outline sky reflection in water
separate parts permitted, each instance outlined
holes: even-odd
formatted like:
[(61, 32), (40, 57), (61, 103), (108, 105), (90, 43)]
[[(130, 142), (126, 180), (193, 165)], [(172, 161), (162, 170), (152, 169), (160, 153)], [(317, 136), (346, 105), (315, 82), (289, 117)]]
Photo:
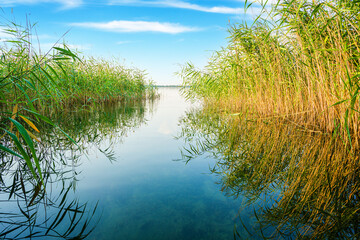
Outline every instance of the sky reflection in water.
[[(111, 162), (102, 154), (96, 151), (89, 151), (88, 159), (84, 158), (77, 172), (81, 171), (76, 193), (81, 200), (93, 203), (99, 200), (99, 207), (98, 214), (101, 214), (101, 218), (94, 232), (90, 235), (89, 239), (233, 239), (233, 228), (236, 221), (241, 199), (236, 200), (225, 197), (216, 183), (216, 176), (209, 174), (209, 165), (211, 166), (214, 160), (210, 159), (197, 159), (186, 164), (182, 161), (173, 161), (181, 157), (180, 150), (182, 142), (174, 139), (180, 130), (178, 124), (179, 120), (190, 107), (191, 103), (185, 101), (179, 94), (178, 89), (174, 88), (160, 89), (161, 97), (153, 112), (146, 110), (145, 116), (146, 122), (123, 139), (123, 143), (118, 143), (113, 146), (115, 162)], [(105, 139), (104, 144), (109, 144)]]

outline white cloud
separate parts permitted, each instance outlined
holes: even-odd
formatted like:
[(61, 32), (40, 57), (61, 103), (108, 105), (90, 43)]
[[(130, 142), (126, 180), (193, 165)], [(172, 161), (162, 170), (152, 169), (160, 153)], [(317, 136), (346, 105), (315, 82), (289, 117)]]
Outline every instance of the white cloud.
[(9, 34), (4, 30), (7, 28), (0, 27), (0, 39), (8, 39), (12, 37), (13, 36)]
[(119, 41), (115, 43), (119, 45), (131, 43), (131, 41)]
[(84, 50), (88, 50), (92, 48), (92, 45), (90, 44), (66, 44), (66, 46), (73, 50), (80, 50), (78, 51)]
[(208, 7), (202, 6), (179, 0), (161, 0), (156, 1), (132, 0), (110, 0), (109, 4), (114, 5), (134, 5), (147, 6), (168, 7), (186, 9), (212, 13), (231, 14), (239, 14), (244, 13), (244, 9), (242, 8), (234, 8), (222, 6)]
[[(52, 43), (44, 42), (46, 43), (40, 43), (40, 45), (35, 49), (38, 50), (40, 49), (41, 53), (44, 54), (50, 51), (51, 52), (53, 47), (58, 47), (63, 48), (64, 46), (63, 44), (59, 43), (56, 44)], [(85, 44), (81, 45), (71, 44), (66, 43), (66, 46), (72, 50), (78, 51), (82, 51), (91, 49), (92, 47), (92, 45), (90, 44)]]
[[(83, 2), (82, 0), (58, 0), (56, 1), (63, 5), (64, 8), (75, 8), (80, 6), (84, 3)], [(50, 1), (51, 3), (51, 0)]]
[(81, 6), (83, 3), (83, 1), (81, 0), (1, 0), (0, 3), (2, 7), (9, 7), (14, 6), (20, 4), (25, 5), (29, 5), (43, 3), (53, 3), (55, 2), (62, 5), (62, 8), (65, 9), (73, 8)]
[(186, 32), (196, 31), (200, 30), (198, 28), (192, 27), (183, 26), (179, 24), (169, 23), (154, 22), (144, 21), (126, 21), (120, 20), (122, 21), (98, 22), (94, 22), (72, 23), (69, 25), (73, 26), (97, 29), (113, 32), (157, 32), (174, 34)]

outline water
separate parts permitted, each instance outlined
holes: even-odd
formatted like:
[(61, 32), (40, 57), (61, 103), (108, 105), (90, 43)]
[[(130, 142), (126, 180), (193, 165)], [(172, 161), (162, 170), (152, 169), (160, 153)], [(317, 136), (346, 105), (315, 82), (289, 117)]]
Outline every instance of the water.
[[(23, 212), (34, 213), (37, 217), (37, 225), (55, 227), (57, 232), (71, 235), (80, 232), (85, 221), (90, 220), (86, 232), (95, 227), (86, 239), (233, 239), (234, 224), (239, 224), (239, 212), (246, 225), (251, 226), (256, 219), (252, 214), (253, 209), (240, 209), (244, 199), (225, 196), (221, 189), (219, 175), (210, 174), (210, 169), (215, 163), (215, 159), (207, 157), (199, 157), (187, 163), (183, 162), (180, 150), (184, 143), (176, 138), (181, 132), (179, 121), (187, 111), (199, 104), (187, 102), (180, 96), (178, 88), (160, 88), (161, 98), (153, 103), (137, 104), (99, 109), (89, 113), (65, 114), (58, 118), (63, 128), (77, 141), (82, 151), (69, 151), (76, 148), (67, 141), (57, 141), (54, 135), (59, 136), (54, 128), (47, 137), (43, 137), (43, 148), (39, 148), (39, 152), (53, 155), (55, 171), (49, 171), (47, 189), (42, 198), (38, 196), (39, 202), (29, 208), (29, 199), (34, 193), (33, 188), (34, 184), (30, 177), (26, 178), (14, 170), (19, 177), (15, 179), (13, 174), (7, 174), (4, 179), (10, 187), (12, 182), (18, 182), (15, 192), (20, 196), (27, 195), (28, 199), (18, 197), (20, 204), (11, 203), (6, 200), (13, 190), (2, 191), (2, 200), (0, 210), (2, 214), (0, 225), (2, 235), (15, 239), (20, 229), (26, 229), (22, 236), (30, 233), (36, 236), (37, 232), (25, 227), (30, 214), (23, 214)], [(80, 214), (76, 216), (71, 211), (60, 221), (65, 204), (61, 201), (66, 198), (66, 203), (70, 205), (75, 198), (79, 205), (87, 204), (84, 216), (70, 234), (68, 230), (72, 228)], [(23, 228), (16, 229), (7, 221), (2, 220), (12, 218), (12, 214), (17, 214), (19, 218), (13, 218), (13, 223), (23, 218)], [(54, 208), (46, 209), (42, 203), (49, 203), (47, 199), (54, 199)], [(22, 191), (22, 182), (18, 179), (24, 179), (26, 191)], [(52, 218), (45, 224), (41, 225), (48, 215)], [(92, 218), (88, 217), (98, 205)], [(65, 194), (68, 185), (71, 189)], [(16, 209), (21, 206), (22, 211)], [(44, 229), (38, 231), (44, 233)]]
[[(51, 119), (73, 138), (75, 144), (56, 127), (38, 123), (41, 143), (36, 146), (46, 188), (42, 188), (34, 178), (24, 160), (5, 155), (0, 150), (0, 239), (185, 239), (235, 239), (262, 239), (269, 237), (280, 239), (312, 238), (317, 239), (358, 239), (360, 231), (359, 216), (359, 169), (358, 158), (354, 158), (341, 148), (341, 140), (329, 139), (325, 136), (301, 131), (291, 124), (249, 121), (236, 115), (201, 108), (200, 104), (187, 102), (180, 96), (178, 88), (160, 88), (161, 98), (155, 101), (98, 106), (75, 112), (69, 110), (51, 115)], [(12, 142), (5, 136), (0, 143), (10, 148)]]
[(233, 232), (233, 228), (239, 208), (239, 201), (224, 196), (216, 182), (217, 178), (209, 173), (209, 165), (214, 164), (212, 159), (198, 159), (186, 165), (183, 161), (174, 161), (182, 157), (179, 150), (182, 142), (173, 138), (179, 134), (179, 119), (183, 116), (185, 111), (191, 107), (190, 103), (184, 101), (176, 88), (160, 89), (161, 97), (153, 113), (149, 112), (145, 114), (146, 122), (126, 137), (122, 143), (113, 146), (116, 162), (110, 162), (102, 156), (90, 155), (88, 163), (82, 165), (82, 172), (77, 191), (79, 198), (88, 201), (99, 201), (99, 206), (102, 211), (101, 219), (89, 239), (231, 239)]
[[(214, 178), (204, 173), (208, 172), (207, 162), (199, 162), (187, 166), (183, 162), (173, 161), (179, 158), (179, 142), (174, 139), (178, 130), (178, 120), (189, 106), (178, 94), (178, 89), (161, 89), (161, 97), (154, 112), (147, 111), (144, 117), (146, 122), (127, 136), (122, 143), (112, 146), (115, 159), (112, 163), (104, 155), (91, 154), (87, 163), (81, 166), (81, 178), (77, 187), (77, 195), (82, 199), (90, 202), (99, 200), (99, 208), (102, 212), (101, 219), (90, 239), (114, 239), (118, 238), (129, 239), (168, 239), (172, 238), (181, 239), (192, 237), (206, 238), (214, 233), (218, 236), (224, 232), (224, 228), (218, 228), (210, 233), (208, 227), (215, 225), (209, 221), (207, 211), (211, 211), (211, 207), (223, 207), (227, 214), (237, 215), (229, 206), (224, 207), (228, 200), (219, 193), (216, 185), (209, 189), (209, 184), (213, 184)], [(235, 201), (231, 206), (236, 207)], [(227, 215), (221, 215), (217, 217), (223, 217)], [(199, 224), (193, 224), (198, 220)]]

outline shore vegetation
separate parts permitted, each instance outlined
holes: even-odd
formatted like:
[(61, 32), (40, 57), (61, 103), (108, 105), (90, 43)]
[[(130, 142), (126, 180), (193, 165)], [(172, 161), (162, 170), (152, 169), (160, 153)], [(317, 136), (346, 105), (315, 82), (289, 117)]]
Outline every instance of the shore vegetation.
[[(56, 111), (73, 111), (82, 110), (95, 104), (105, 104), (118, 102), (141, 101), (158, 96), (152, 81), (147, 81), (145, 72), (138, 69), (125, 67), (114, 61), (108, 61), (103, 59), (87, 58), (81, 57), (79, 53), (71, 50), (67, 44), (55, 43), (51, 49), (43, 54), (40, 44), (33, 43), (36, 36), (33, 36), (34, 26), (30, 24), (23, 26), (11, 22), (3, 25), (2, 30), (6, 36), (1, 42), (0, 51), (0, 150), (16, 157), (24, 163), (26, 169), (31, 172), (35, 179), (43, 180), (36, 148), (37, 142), (41, 142), (41, 135), (40, 122), (54, 125), (49, 116)], [(73, 141), (69, 135), (62, 130), (62, 134)]]
[[(183, 150), (183, 160), (188, 161), (202, 154), (210, 154), (217, 159), (213, 172), (221, 176), (222, 191), (235, 196), (247, 196), (250, 203), (272, 194), (273, 200), (257, 213), (259, 224), (274, 230), (261, 236), (289, 239), (351, 239), (359, 237), (359, 209), (358, 197), (360, 190), (359, 172), (360, 128), (359, 114), (360, 66), (360, 1), (337, 0), (305, 1), (297, 0), (279, 1), (271, 5), (262, 5), (263, 10), (251, 24), (245, 22), (229, 26), (229, 45), (214, 54), (205, 69), (197, 69), (191, 62), (184, 65), (180, 74), (183, 79), (183, 92), (186, 97), (200, 99), (204, 104), (203, 112), (191, 114), (183, 119), (183, 131), (181, 137), (190, 145)], [(247, 5), (255, 6), (260, 4), (255, 2)]]
[(306, 130), (320, 132), (331, 135), (335, 134), (342, 137), (346, 145), (350, 148), (359, 144), (360, 122), (359, 123), (360, 57), (360, 6), (358, 1), (347, 1), (331, 0), (319, 1), (281, 0), (272, 5), (263, 5), (263, 12), (250, 24), (245, 22), (231, 25), (229, 29), (229, 45), (222, 50), (214, 53), (207, 66), (202, 70), (197, 69), (190, 63), (184, 65), (180, 74), (183, 80), (184, 89), (188, 97), (199, 97), (208, 101), (215, 100), (225, 109), (232, 113), (243, 114), (256, 119), (280, 119), (293, 123)]

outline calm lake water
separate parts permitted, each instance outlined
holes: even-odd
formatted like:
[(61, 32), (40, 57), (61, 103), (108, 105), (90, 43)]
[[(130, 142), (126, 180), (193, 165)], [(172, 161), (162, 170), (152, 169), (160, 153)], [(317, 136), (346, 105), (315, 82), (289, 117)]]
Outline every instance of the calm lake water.
[[(0, 175), (0, 239), (155, 239), (264, 239), (264, 236), (279, 239), (358, 239), (360, 235), (359, 213), (360, 185), (358, 158), (350, 156), (331, 139), (322, 134), (317, 136), (310, 132), (303, 132), (291, 124), (258, 122), (221, 110), (203, 107), (200, 103), (186, 102), (177, 88), (159, 88), (160, 98), (154, 101), (137, 102), (99, 106), (75, 112), (68, 109), (51, 115), (51, 119), (60, 127), (39, 124), (41, 142), (36, 147), (45, 186), (45, 190), (33, 176), (24, 160), (6, 155), (1, 150)], [(1, 139), (3, 145), (11, 147), (12, 142), (5, 138)], [(66, 137), (59, 127), (71, 136), (73, 141)]]
[[(178, 88), (159, 88), (160, 98), (153, 102), (111, 106), (80, 113), (65, 113), (54, 117), (62, 128), (77, 141), (77, 147), (72, 144), (55, 129), (48, 129), (49, 134), (42, 137), (42, 144), (37, 151), (44, 157), (42, 168), (48, 169), (46, 176), (46, 192), (38, 193), (30, 176), (24, 176), (19, 170), (21, 166), (11, 165), (3, 175), (4, 187), (1, 192), (0, 217), (1, 237), (9, 239), (44, 235), (49, 227), (55, 229), (47, 232), (55, 236), (65, 234), (68, 239), (82, 231), (83, 225), (89, 219), (84, 234), (93, 228), (87, 239), (213, 239), (233, 239), (235, 223), (241, 236), (247, 236), (239, 217), (239, 212), (243, 223), (249, 228), (255, 227), (256, 218), (253, 213), (255, 207), (241, 208), (244, 200), (241, 196), (237, 198), (226, 196), (221, 188), (219, 176), (210, 173), (210, 169), (215, 163), (215, 159), (210, 157), (199, 157), (187, 163), (182, 159), (181, 150), (185, 142), (176, 138), (181, 132), (180, 120), (193, 108), (199, 107), (199, 103), (189, 103), (180, 96)], [(86, 214), (81, 219), (81, 210), (74, 216), (75, 211), (64, 213), (70, 206), (79, 208), (86, 203)], [(44, 203), (48, 204), (53, 203), (52, 207), (45, 207)], [(47, 236), (39, 239), (53, 239)], [(78, 148), (83, 151), (71, 151)]]
[[(232, 239), (234, 225), (236, 221), (241, 200), (225, 197), (217, 183), (216, 176), (209, 174), (209, 168), (213, 163), (213, 159), (198, 159), (187, 164), (182, 161), (175, 161), (181, 158), (180, 149), (183, 143), (175, 138), (179, 133), (179, 119), (193, 106), (181, 97), (177, 88), (160, 89), (161, 98), (155, 103), (152, 110), (145, 106), (144, 122), (126, 135), (121, 142), (112, 145), (114, 161), (110, 161), (103, 155), (97, 152), (90, 154), (80, 167), (81, 171), (77, 189), (77, 194), (81, 200), (92, 202), (99, 201), (101, 216), (99, 223), (89, 239)], [(104, 147), (112, 140), (104, 139)]]

